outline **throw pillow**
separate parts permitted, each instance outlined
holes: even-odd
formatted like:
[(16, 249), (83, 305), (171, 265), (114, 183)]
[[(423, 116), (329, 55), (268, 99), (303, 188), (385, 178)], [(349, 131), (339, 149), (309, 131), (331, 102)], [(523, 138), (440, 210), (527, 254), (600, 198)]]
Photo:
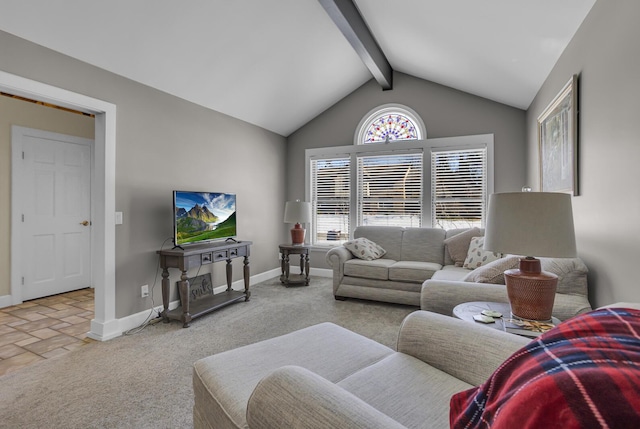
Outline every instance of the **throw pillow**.
[(495, 260), (475, 269), (465, 276), (463, 280), (467, 282), (487, 283), (494, 284), (505, 284), (504, 271), (517, 268), (519, 264), (520, 257), (511, 255)]
[(611, 308), (593, 311), (573, 317), (538, 337), (513, 354), (482, 385), (453, 395), (450, 401), (450, 427), (456, 429), (463, 428), (522, 429), (555, 428), (571, 429), (599, 427), (638, 427), (640, 420), (640, 402), (637, 395), (640, 388), (640, 346), (640, 311), (627, 308)]
[(483, 249), (484, 237), (473, 237), (471, 240), (466, 258), (463, 264), (463, 268), (474, 269), (483, 266), (502, 257), (501, 253), (486, 251)]
[(480, 236), (482, 232), (477, 228), (473, 228), (448, 238), (443, 241), (451, 258), (457, 267), (462, 267), (467, 255), (470, 243), (472, 238)]
[(556, 274), (558, 278), (557, 293), (562, 293), (580, 295), (585, 295), (587, 292), (587, 281), (586, 277), (588, 270), (583, 261), (579, 258), (548, 258), (540, 257), (542, 270)]
[(380, 258), (386, 254), (386, 250), (374, 242), (365, 238), (359, 238), (354, 240), (344, 243), (344, 246), (356, 257), (365, 260), (372, 260)]

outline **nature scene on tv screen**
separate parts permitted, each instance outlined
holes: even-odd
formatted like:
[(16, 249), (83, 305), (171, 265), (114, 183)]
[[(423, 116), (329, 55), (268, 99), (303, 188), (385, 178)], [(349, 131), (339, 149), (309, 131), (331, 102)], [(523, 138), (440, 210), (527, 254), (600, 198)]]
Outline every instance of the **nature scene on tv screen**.
[(175, 225), (176, 231), (175, 244), (178, 245), (232, 237), (236, 236), (236, 194), (192, 192), (175, 191)]

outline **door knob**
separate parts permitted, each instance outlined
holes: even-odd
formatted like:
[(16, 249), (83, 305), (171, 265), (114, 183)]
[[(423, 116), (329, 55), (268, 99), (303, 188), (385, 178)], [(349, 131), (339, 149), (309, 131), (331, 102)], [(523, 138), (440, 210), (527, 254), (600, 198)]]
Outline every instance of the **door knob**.
[(84, 226), (88, 226), (90, 223), (89, 221), (85, 220), (79, 223)]

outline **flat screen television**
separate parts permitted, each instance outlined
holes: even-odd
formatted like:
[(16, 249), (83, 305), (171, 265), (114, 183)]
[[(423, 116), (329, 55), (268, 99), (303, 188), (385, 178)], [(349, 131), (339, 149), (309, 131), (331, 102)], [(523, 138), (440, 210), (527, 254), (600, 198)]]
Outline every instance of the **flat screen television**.
[(235, 237), (237, 233), (236, 224), (236, 195), (228, 193), (210, 192), (174, 191), (173, 196), (174, 218), (174, 246), (180, 246), (217, 240), (222, 240)]

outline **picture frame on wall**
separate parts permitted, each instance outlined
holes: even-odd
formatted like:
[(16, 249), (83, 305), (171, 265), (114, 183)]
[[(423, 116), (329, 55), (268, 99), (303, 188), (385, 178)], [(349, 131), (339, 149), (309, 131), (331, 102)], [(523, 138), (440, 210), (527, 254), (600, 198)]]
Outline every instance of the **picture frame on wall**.
[(573, 75), (569, 81), (538, 118), (539, 155), (540, 177), (540, 188), (542, 192), (562, 192), (578, 196), (578, 159), (577, 155), (578, 147), (578, 75)]

